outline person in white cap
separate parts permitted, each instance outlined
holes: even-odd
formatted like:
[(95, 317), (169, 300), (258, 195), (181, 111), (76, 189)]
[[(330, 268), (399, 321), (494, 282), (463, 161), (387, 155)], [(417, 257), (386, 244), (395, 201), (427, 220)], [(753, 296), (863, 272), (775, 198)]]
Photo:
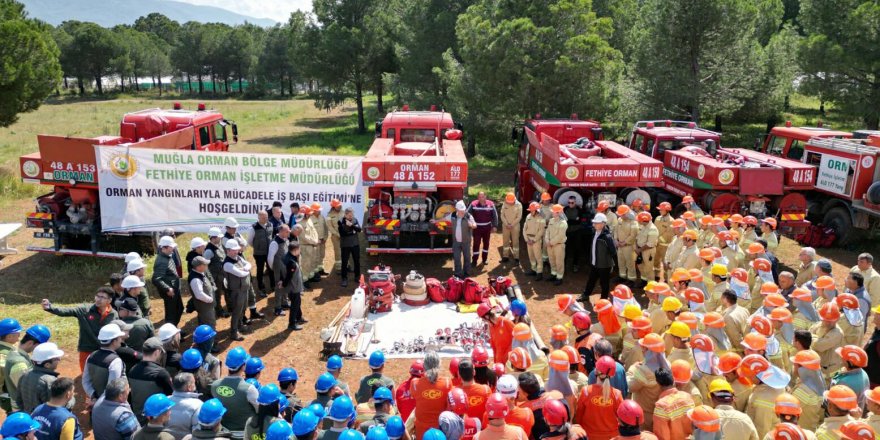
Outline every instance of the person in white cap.
[(39, 405), (50, 400), (50, 387), (59, 375), (56, 371), (64, 352), (58, 348), (56, 344), (49, 342), (37, 345), (31, 354), (31, 360), (35, 366), (21, 378), (19, 384), (21, 402), (17, 406), (25, 412), (30, 413)]
[[(222, 246), (227, 249), (233, 239), (238, 242), (239, 249), (238, 254), (241, 259), (245, 260), (244, 250), (248, 245), (248, 241), (238, 232), (239, 224), (235, 218), (230, 217), (225, 220), (224, 224), (226, 228), (226, 232), (221, 239)], [(246, 289), (246, 307), (250, 309), (251, 315), (251, 319), (260, 319), (266, 316), (262, 313), (258, 312), (256, 308), (256, 296), (252, 280), (249, 280)], [(241, 319), (241, 324), (246, 325), (251, 322), (243, 313)], [(227, 299), (227, 308), (231, 308), (230, 304), (231, 294)]]
[(193, 305), (196, 312), (199, 325), (207, 324), (212, 327), (216, 327), (216, 317), (215, 302), (219, 301), (217, 284), (209, 270), (209, 261), (202, 256), (196, 256), (191, 263), (188, 279), (188, 284), (193, 296)]
[(204, 255), (207, 248), (208, 242), (200, 236), (195, 236), (190, 242), (190, 251), (185, 255), (186, 267), (187, 273), (192, 270), (192, 261), (195, 257)]
[(165, 354), (164, 359), (164, 366), (171, 377), (175, 376), (180, 370), (180, 361), (181, 355), (180, 350), (181, 330), (173, 325), (165, 323), (158, 329), (157, 336), (162, 343)]
[[(140, 278), (134, 275), (127, 275), (122, 281), (121, 285), (123, 289), (123, 293), (116, 301), (114, 305), (118, 311), (119, 303), (127, 298), (133, 298), (138, 304), (138, 315), (146, 317), (149, 316), (149, 309), (144, 309), (144, 302), (148, 305), (148, 300), (142, 299), (148, 296), (144, 288), (145, 284)], [(141, 262), (139, 260), (135, 262)]]
[(220, 242), (223, 235), (219, 227), (211, 227), (208, 232), (209, 239), (203, 257), (209, 261), (208, 266), (208, 271), (214, 280), (216, 289), (214, 297), (214, 308), (216, 317), (225, 318), (229, 318), (229, 313), (222, 305), (220, 299), (225, 297), (225, 303), (228, 308), (229, 300), (223, 281), (223, 263), (226, 257), (225, 250)]
[(124, 262), (121, 273), (127, 273), (129, 272), (128, 268), (128, 264), (132, 261), (137, 260), (142, 260), (142, 259), (141, 255), (136, 252), (130, 252), (125, 255), (124, 260)]
[(156, 255), (153, 270), (152, 280), (164, 302), (165, 314), (165, 322), (177, 326), (181, 319), (184, 309), (180, 289), (180, 277), (177, 272), (176, 265), (172, 256), (177, 245), (173, 238), (169, 236), (162, 236), (159, 241), (159, 251)]
[(125, 376), (124, 364), (121, 358), (114, 351), (122, 345), (125, 334), (117, 324), (107, 324), (101, 328), (98, 337), (100, 349), (94, 352), (88, 357), (82, 377), (82, 385), (91, 405), (102, 396), (107, 385), (112, 380)]
[(601, 290), (601, 298), (608, 299), (610, 292), (610, 278), (614, 264), (617, 260), (617, 252), (614, 240), (607, 228), (607, 219), (605, 214), (597, 213), (592, 220), (593, 227), (592, 236), (588, 239), (589, 247), (587, 250), (587, 259), (589, 263), (590, 271), (589, 277), (586, 285), (584, 291), (581, 296), (582, 301), (587, 302), (592, 294), (598, 280)]
[[(471, 264), (471, 250), (472, 234), (477, 225), (472, 215), (467, 212), (467, 206), (463, 200), (459, 200), (455, 205), (456, 211), (454, 214), (450, 214), (443, 220), (451, 222), (450, 228), (452, 244), (454, 275), (461, 278), (467, 277)], [(436, 220), (431, 220), (432, 224)]]
[[(141, 259), (137, 259), (127, 263), (127, 275), (132, 275), (137, 277), (141, 282), (145, 283), (145, 279), (146, 263)], [(138, 296), (136, 297), (143, 316), (149, 316), (151, 312), (151, 304), (149, 292), (145, 284), (141, 289)]]
[(247, 299), (248, 290), (250, 287), (250, 276), (251, 264), (239, 255), (241, 247), (237, 240), (228, 240), (226, 248), (226, 257), (224, 261), (223, 268), (226, 282), (226, 286), (229, 290), (229, 305), (231, 317), (230, 332), (230, 339), (240, 341), (245, 340), (241, 334), (242, 326), (242, 320), (244, 316)]

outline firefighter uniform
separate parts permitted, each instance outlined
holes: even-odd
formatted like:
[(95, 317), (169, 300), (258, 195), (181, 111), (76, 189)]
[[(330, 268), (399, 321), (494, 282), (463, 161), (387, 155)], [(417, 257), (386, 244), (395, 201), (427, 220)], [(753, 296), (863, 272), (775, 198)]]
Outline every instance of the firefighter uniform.
[(812, 261), (808, 264), (801, 263), (798, 268), (795, 281), (795, 286), (802, 286), (810, 281), (814, 278), (815, 274), (816, 261)]
[(818, 440), (840, 440), (841, 438), (837, 433), (842, 426), (844, 424), (855, 419), (849, 415), (844, 416), (826, 417), (824, 422), (815, 432), (816, 436)]
[(618, 256), (619, 278), (634, 281), (637, 279), (635, 260), (636, 259), (634, 247), (638, 233), (638, 225), (634, 220), (625, 218), (619, 222), (617, 227), (614, 231), (613, 236), (618, 246), (617, 252)]
[(724, 330), (728, 337), (733, 351), (742, 354), (743, 350), (741, 343), (749, 325), (749, 320), (750, 316), (748, 310), (738, 304), (734, 304), (723, 311), (722, 314), (725, 324)]
[(814, 430), (822, 423), (825, 415), (823, 406), (824, 396), (819, 394), (802, 382), (798, 381), (791, 393), (794, 396), (800, 401), (802, 409), (802, 413), (798, 420), (798, 424), (805, 429)]
[[(552, 217), (552, 202), (544, 203), (542, 202), (540, 207), (540, 211), (539, 211), (549, 225), (549, 222)], [(547, 249), (545, 246), (542, 250), (542, 257), (544, 261), (548, 261), (548, 256)]]
[(306, 216), (299, 224), (303, 227), (303, 231), (298, 238), (301, 245), (301, 265), (303, 278), (303, 282), (315, 276), (317, 272), (317, 260), (319, 240), (319, 236), (317, 231), (310, 216)]
[(839, 326), (835, 325), (830, 329), (824, 328), (822, 320), (812, 326), (810, 330), (813, 336), (813, 341), (811, 349), (817, 352), (820, 356), (823, 375), (827, 380), (844, 365), (841, 357), (835, 353), (835, 349), (844, 345), (844, 335)]
[(551, 271), (551, 275), (560, 280), (563, 278), (565, 266), (565, 257), (566, 231), (568, 227), (567, 221), (560, 215), (549, 220), (545, 233), (545, 247), (547, 251)]
[(641, 252), (642, 262), (639, 266), (639, 271), (641, 275), (641, 279), (645, 281), (653, 281), (655, 277), (655, 262), (657, 247), (659, 240), (659, 230), (653, 223), (647, 222), (642, 225), (637, 233), (636, 242), (636, 246), (643, 249)]
[(758, 434), (753, 422), (749, 419), (747, 415), (737, 410), (732, 406), (723, 404), (714, 407), (719, 416), (720, 424), (724, 438), (743, 440), (759, 440)]
[(674, 262), (672, 266), (674, 268), (697, 269), (701, 269), (701, 262), (695, 245), (691, 245), (690, 247), (684, 247)]
[(546, 220), (540, 212), (535, 212), (527, 215), (523, 228), (523, 238), (525, 239), (530, 263), (531, 270), (541, 274), (543, 270), (543, 261), (542, 257), (543, 247), (543, 239), (546, 227)]
[(633, 335), (631, 331), (626, 331), (623, 338), (622, 347), (623, 347), (619, 357), (620, 362), (624, 365), (624, 370), (629, 370), (630, 367), (638, 362), (644, 362), (644, 355), (638, 345), (638, 342)]
[(500, 210), (500, 216), (503, 242), (502, 257), (507, 258), (512, 257), (518, 261), (519, 257), (520, 229), (520, 224), (522, 217), (523, 209), (522, 205), (517, 199), (512, 203), (503, 203)]
[(610, 209), (603, 213), (606, 215), (607, 220), (606, 227), (608, 228), (609, 232), (613, 234), (619, 222), (616, 214)]
[(745, 413), (748, 402), (754, 387), (746, 378), (738, 378), (730, 384), (734, 391), (735, 399), (734, 406), (739, 411)]
[(644, 410), (644, 420), (641, 426), (642, 430), (651, 431), (653, 428), (653, 418), (655, 406), (661, 392), (661, 388), (656, 381), (654, 371), (643, 363), (637, 363), (630, 367), (626, 374), (627, 384), (628, 388), (632, 395), (632, 399)]
[(326, 272), (324, 266), (324, 260), (326, 253), (327, 240), (329, 236), (327, 221), (320, 211), (314, 211), (311, 220), (317, 234), (318, 240), (318, 244), (316, 248), (315, 261), (315, 269), (316, 273)]
[(669, 244), (662, 258), (665, 265), (666, 263), (669, 267), (665, 274), (664, 280), (668, 281), (671, 276), (672, 272), (676, 267), (674, 264), (683, 249), (683, 242), (681, 236), (680, 235), (675, 235)]
[(722, 294), (725, 290), (729, 289), (729, 284), (726, 280), (714, 285), (705, 301), (705, 308), (706, 312), (716, 312), (720, 309), (722, 305), (721, 300)]
[(326, 226), (334, 251), (334, 259), (335, 257), (334, 270), (341, 270), (341, 243), (338, 223), (341, 218), (343, 218), (343, 214), (341, 208), (331, 208), (326, 218)]
[(758, 432), (759, 438), (763, 438), (766, 433), (773, 429), (780, 419), (775, 412), (775, 400), (785, 390), (775, 389), (763, 383), (759, 383), (754, 387), (747, 406), (746, 413), (753, 422)]
[(739, 243), (739, 248), (744, 249), (748, 249), (749, 245), (755, 242), (758, 238), (754, 228), (750, 228), (742, 233)]
[(729, 272), (734, 270), (734, 269), (743, 267), (744, 254), (741, 250), (732, 248), (728, 246), (721, 249), (722, 256), (728, 260), (727, 267)]
[(673, 218), (668, 212), (664, 215), (659, 216), (654, 220), (654, 224), (658, 231), (658, 241), (655, 254), (655, 269), (657, 274), (661, 273), (667, 250), (670, 244), (675, 237), (674, 231), (671, 225)]
[(698, 232), (698, 237), (696, 245), (699, 250), (703, 248), (711, 245), (711, 242), (715, 235), (714, 232), (709, 229), (709, 227), (701, 228)]

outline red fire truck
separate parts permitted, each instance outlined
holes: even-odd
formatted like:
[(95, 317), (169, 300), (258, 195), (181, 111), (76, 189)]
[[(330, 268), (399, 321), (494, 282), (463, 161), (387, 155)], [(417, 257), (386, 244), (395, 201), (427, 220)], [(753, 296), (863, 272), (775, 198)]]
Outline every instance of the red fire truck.
[(827, 128), (819, 127), (793, 127), (791, 121), (786, 121), (785, 126), (779, 127), (774, 127), (761, 144), (756, 146), (759, 151), (769, 154), (773, 156), (782, 157), (798, 161), (802, 160), (804, 149), (804, 144), (809, 140), (816, 137), (823, 138), (850, 138), (854, 135), (848, 132), (832, 130)]
[(405, 105), (401, 111), (388, 113), (376, 127), (377, 135), (362, 164), (363, 181), (368, 193), (368, 205), (364, 215), (364, 231), (370, 245), (368, 253), (451, 253), (448, 225), (444, 218), (455, 211), (455, 202), (466, 197), (468, 165), (461, 142), (462, 132), (449, 113), (436, 111), (410, 111)]
[(662, 185), (662, 163), (612, 141), (604, 140), (600, 123), (593, 120), (580, 120), (573, 114), (570, 119), (542, 119), (538, 118), (526, 120), (522, 128), (514, 131), (514, 140), (519, 142), (518, 162), (514, 177), (514, 187), (519, 200), (525, 204), (539, 200), (541, 192), (551, 193), (554, 203), (574, 196), (578, 205), (593, 211), (600, 200), (607, 201), (612, 207), (618, 203), (618, 199), (627, 204), (638, 198), (649, 204), (653, 200), (645, 189)]
[[(39, 229), (33, 236), (54, 240), (51, 247), (27, 247), (30, 251), (115, 258), (120, 258), (125, 255), (112, 251), (130, 248), (133, 244), (151, 248), (153, 240), (149, 233), (105, 234), (101, 230), (98, 174), (94, 145), (117, 146), (121, 148), (148, 148), (227, 151), (231, 142), (237, 142), (237, 127), (216, 111), (206, 109), (205, 104), (198, 104), (197, 110), (185, 110), (176, 102), (173, 109), (149, 109), (125, 114), (120, 124), (120, 134), (116, 136), (101, 136), (86, 138), (46, 135), (38, 135), (39, 151), (19, 157), (22, 180), (26, 182), (52, 186), (52, 192), (36, 198), (36, 210), (28, 215), (26, 221), (27, 227)], [(122, 237), (135, 237), (136, 244)]]

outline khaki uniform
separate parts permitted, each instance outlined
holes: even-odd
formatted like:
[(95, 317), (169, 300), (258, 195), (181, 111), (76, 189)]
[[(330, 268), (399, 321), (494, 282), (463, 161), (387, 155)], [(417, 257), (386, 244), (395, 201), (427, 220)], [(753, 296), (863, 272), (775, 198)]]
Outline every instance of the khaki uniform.
[(334, 259), (335, 257), (334, 270), (341, 270), (341, 247), (339, 230), (338, 225), (338, 221), (343, 217), (343, 213), (341, 209), (337, 210), (331, 209), (326, 218), (326, 226), (334, 251)]
[(318, 245), (320, 244), (318, 232), (313, 224), (311, 216), (304, 218), (299, 224), (303, 227), (303, 231), (298, 238), (301, 245), (301, 264), (303, 279), (305, 281), (315, 275), (317, 271)]
[(566, 231), (568, 227), (567, 221), (561, 216), (549, 219), (545, 232), (545, 248), (549, 258), (549, 262), (551, 271), (551, 275), (555, 276), (559, 279), (563, 278), (565, 266), (565, 255)]
[(839, 326), (836, 325), (830, 329), (823, 328), (821, 321), (811, 326), (810, 331), (813, 335), (813, 341), (811, 349), (817, 352), (820, 356), (820, 361), (822, 368), (823, 375), (827, 380), (843, 366), (843, 360), (836, 354), (835, 349), (844, 345), (844, 336)]
[(743, 232), (740, 239), (739, 243), (739, 247), (742, 249), (747, 250), (750, 244), (754, 243), (758, 238), (756, 233), (754, 229), (750, 229), (750, 230)]
[(731, 344), (732, 351), (742, 354), (743, 350), (741, 343), (749, 325), (749, 320), (750, 316), (748, 310), (738, 304), (727, 308), (722, 313), (725, 324), (725, 331)]
[(618, 242), (617, 249), (619, 274), (620, 278), (635, 281), (637, 277), (635, 261), (635, 252), (634, 247), (638, 233), (638, 224), (633, 220), (621, 220), (613, 233), (614, 240)]
[(605, 213), (607, 220), (606, 226), (609, 231), (613, 236), (614, 231), (619, 223), (616, 213), (609, 209)]
[(750, 397), (746, 413), (753, 422), (758, 433), (759, 437), (763, 438), (764, 435), (775, 427), (779, 420), (775, 412), (775, 399), (786, 390), (774, 389), (765, 384), (761, 383), (755, 386)]
[(317, 215), (312, 215), (311, 220), (317, 234), (319, 242), (316, 249), (315, 262), (315, 268), (316, 272), (324, 271), (324, 260), (326, 253), (327, 239), (329, 235), (328, 231), (327, 222), (325, 218), (322, 214), (318, 213)]
[(698, 229), (698, 238), (695, 246), (699, 249), (701, 249), (704, 247), (711, 246), (711, 241), (715, 235), (710, 229), (706, 228), (707, 229)]
[(731, 386), (734, 391), (735, 398), (734, 403), (734, 407), (739, 411), (745, 413), (749, 398), (751, 395), (754, 386), (750, 384), (746, 384), (738, 379), (732, 382)]
[(531, 270), (542, 273), (543, 269), (543, 261), (542, 257), (543, 249), (543, 239), (546, 227), (546, 220), (539, 212), (527, 215), (523, 228), (523, 238), (525, 238)]
[(651, 321), (652, 325), (652, 332), (662, 335), (665, 330), (667, 329), (670, 324), (670, 322), (666, 314), (659, 305), (654, 309), (649, 311), (649, 317)]
[(841, 427), (844, 424), (855, 419), (848, 415), (844, 416), (832, 417), (827, 417), (824, 422), (816, 431), (816, 436), (818, 440), (838, 440), (842, 439), (836, 433)]
[(763, 238), (767, 243), (767, 250), (771, 252), (775, 252), (778, 246), (778, 239), (776, 233), (771, 231), (770, 233), (766, 234), (762, 234), (761, 238)]
[(641, 279), (645, 281), (653, 281), (655, 277), (655, 263), (658, 241), (659, 243), (659, 230), (653, 223), (647, 223), (640, 227), (636, 240), (636, 246), (646, 248), (641, 251), (642, 263), (639, 267), (639, 271), (641, 275)]
[(503, 203), (500, 210), (500, 218), (502, 235), (503, 241), (502, 256), (506, 258), (511, 256), (518, 260), (519, 258), (520, 226), (523, 210), (522, 205), (518, 200), (513, 203)]
[(733, 406), (727, 405), (718, 405), (715, 409), (718, 414), (722, 433), (725, 438), (740, 440), (759, 440), (758, 434), (755, 426), (752, 420), (745, 414), (737, 410)]
[(864, 334), (864, 325), (851, 325), (845, 316), (842, 315), (837, 323), (844, 335), (844, 345), (853, 345), (862, 346), (862, 341)]
[(656, 381), (654, 372), (642, 363), (636, 363), (627, 370), (626, 377), (628, 388), (632, 395), (631, 399), (640, 405), (644, 412), (645, 420), (641, 426), (643, 430), (650, 431), (653, 427), (653, 415), (655, 406), (660, 394), (661, 390), (659, 385)]
[(743, 267), (744, 254), (740, 249), (735, 250), (730, 247), (725, 247), (721, 249), (721, 251), (723, 257), (727, 258), (728, 262), (727, 267), (729, 272), (731, 272), (735, 269)]
[(795, 397), (801, 402), (802, 413), (798, 421), (799, 426), (811, 430), (816, 430), (823, 421), (825, 417), (824, 409), (822, 405), (824, 400), (823, 396), (815, 393), (814, 391), (799, 381), (798, 381), (791, 393)]
[(870, 425), (875, 431), (875, 435), (880, 432), (880, 414), (876, 415), (872, 413), (867, 413), (869, 414), (864, 421)]
[(799, 265), (795, 281), (795, 285), (800, 287), (812, 280), (815, 274), (816, 261), (811, 261), (809, 264), (805, 265), (802, 263)]
[(706, 298), (705, 305), (706, 312), (717, 312), (722, 306), (721, 297), (722, 299), (722, 294), (725, 290), (729, 289), (729, 284), (726, 280), (722, 282), (717, 284), (712, 288), (708, 297)]
[(663, 258), (663, 263), (669, 265), (669, 269), (665, 273), (664, 279), (667, 283), (672, 273), (675, 268), (674, 264), (683, 249), (683, 241), (679, 236), (675, 236), (669, 244)]
[(624, 366), (624, 370), (629, 370), (630, 367), (636, 363), (644, 361), (644, 355), (634, 336), (628, 331), (624, 336), (622, 344), (622, 350), (619, 357), (621, 362)]
[(660, 216), (654, 219), (654, 224), (658, 231), (658, 241), (655, 256), (655, 269), (658, 276), (663, 270), (663, 264), (667, 250), (670, 244), (675, 237), (672, 226), (673, 217), (667, 213), (666, 215)]
[(693, 244), (692, 246), (684, 248), (673, 263), (673, 269), (677, 268), (694, 269), (701, 269), (701, 261), (697, 251), (697, 247)]
[(858, 266), (852, 267), (850, 272), (860, 273), (864, 278), (864, 287), (872, 306), (880, 305), (880, 274), (872, 267), (865, 271), (859, 270)]
[[(539, 212), (544, 218), (547, 222), (548, 225), (552, 217), (552, 204), (546, 204), (542, 203)], [(548, 261), (549, 255), (548, 257), (548, 252), (546, 246), (542, 250), (542, 256), (544, 261)]]

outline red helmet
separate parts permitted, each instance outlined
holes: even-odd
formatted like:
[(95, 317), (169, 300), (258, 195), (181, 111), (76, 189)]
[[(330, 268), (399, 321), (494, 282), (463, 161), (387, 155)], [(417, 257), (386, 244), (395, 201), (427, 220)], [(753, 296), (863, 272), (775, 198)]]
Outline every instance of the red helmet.
[(547, 424), (551, 426), (560, 426), (565, 424), (569, 419), (568, 410), (564, 403), (560, 400), (550, 399), (544, 403), (543, 410), (543, 417)]
[(450, 390), (447, 397), (449, 409), (456, 414), (461, 416), (467, 412), (469, 408), (468, 397), (462, 388), (455, 387)]
[(602, 356), (596, 363), (595, 367), (598, 373), (605, 374), (606, 376), (613, 377), (615, 373), (616, 369), (616, 363), (612, 357), (608, 356)]
[(487, 303), (484, 302), (479, 304), (477, 309), (477, 313), (478, 317), (483, 318), (487, 313), (491, 311), (491, 306)]
[(418, 378), (422, 377), (425, 373), (425, 371), (422, 358), (414, 361), (411, 365), (410, 370), (410, 375)]
[(589, 329), (592, 324), (591, 320), (589, 316), (586, 312), (576, 312), (572, 317), (572, 323), (577, 330), (584, 330)]
[(456, 357), (455, 357), (450, 360), (449, 368), (450, 374), (454, 377), (458, 377), (459, 375), (458, 371), (460, 359)]
[(639, 404), (632, 400), (624, 400), (617, 409), (617, 416), (621, 423), (628, 426), (639, 426), (644, 420), (644, 413), (642, 408)]
[(488, 398), (486, 402), (486, 413), (488, 419), (492, 419), (505, 418), (509, 411), (508, 400), (499, 393), (493, 393)]
[(489, 357), (488, 352), (485, 348), (481, 346), (476, 346), (472, 351), (471, 355), (472, 361), (475, 367), (484, 367), (488, 366), (488, 361)]
[(506, 369), (504, 364), (502, 363), (497, 363), (493, 364), (492, 369), (494, 372), (496, 376), (496, 378), (500, 378), (502, 376), (506, 373)]

